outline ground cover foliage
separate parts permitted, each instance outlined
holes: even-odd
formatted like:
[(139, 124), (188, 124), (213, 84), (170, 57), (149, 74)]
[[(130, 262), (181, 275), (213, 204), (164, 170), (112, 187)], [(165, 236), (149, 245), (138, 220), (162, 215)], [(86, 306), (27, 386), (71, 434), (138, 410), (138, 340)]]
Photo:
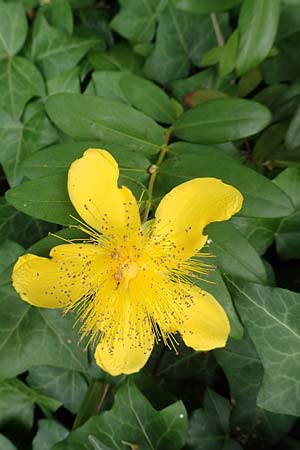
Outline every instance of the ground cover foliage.
[[(300, 449), (299, 421), (300, 409), (300, 168), (300, 0), (129, 0), (92, 2), (94, 0), (0, 1), (0, 161), (1, 165), (0, 234), (0, 450), (181, 450)], [(120, 184), (128, 185), (139, 199), (143, 193), (142, 208), (149, 204), (152, 216), (160, 199), (175, 185), (195, 177), (214, 176), (238, 188), (244, 196), (244, 207), (230, 222), (209, 225), (209, 252), (214, 254), (217, 267), (203, 287), (214, 295), (226, 310), (231, 322), (231, 337), (226, 348), (207, 353), (198, 353), (180, 344), (178, 355), (157, 345), (147, 366), (139, 374), (112, 378), (95, 366), (91, 353), (79, 341), (72, 314), (63, 317), (60, 311), (35, 308), (21, 301), (11, 285), (11, 269), (18, 256), (28, 251), (45, 256), (58, 241), (48, 231), (70, 237), (74, 230), (68, 228), (73, 210), (66, 190), (66, 176), (69, 165), (89, 147), (106, 148), (115, 156), (121, 169)], [(148, 181), (163, 148), (165, 155), (159, 165), (153, 191)]]

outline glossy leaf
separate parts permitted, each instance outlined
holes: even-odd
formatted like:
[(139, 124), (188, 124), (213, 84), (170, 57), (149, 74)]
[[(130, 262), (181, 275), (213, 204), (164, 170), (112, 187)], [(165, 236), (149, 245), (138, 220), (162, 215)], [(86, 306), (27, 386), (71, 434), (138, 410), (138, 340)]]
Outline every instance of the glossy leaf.
[(185, 11), (193, 13), (202, 14), (228, 10), (237, 5), (242, 1), (240, 0), (175, 0), (174, 3), (176, 7)]
[(63, 225), (70, 225), (74, 222), (70, 215), (77, 217), (78, 216), (70, 201), (67, 190), (67, 179), (66, 174), (60, 174), (32, 180), (11, 189), (6, 193), (6, 200), (13, 206), (20, 211), (39, 219)]
[(164, 140), (163, 129), (157, 125), (154, 121), (143, 114), (120, 102), (110, 100), (103, 98), (86, 96), (74, 94), (58, 94), (49, 98), (46, 104), (46, 110), (53, 122), (63, 131), (72, 137), (78, 140), (96, 139), (130, 147), (131, 149), (150, 154), (157, 153)]
[(243, 207), (241, 211), (242, 215), (254, 217), (281, 217), (292, 213), (294, 209), (287, 196), (276, 186), (271, 181), (249, 168), (242, 165), (225, 154), (224, 151), (212, 147), (181, 143), (171, 144), (172, 156), (161, 165), (157, 180), (155, 196), (159, 198), (170, 190), (176, 185), (183, 182), (196, 177), (214, 177), (222, 179), (225, 182), (234, 186), (240, 190), (244, 197)]
[(212, 144), (241, 139), (257, 133), (266, 127), (271, 122), (271, 115), (268, 109), (258, 103), (248, 100), (229, 98), (218, 98), (201, 104), (185, 112), (177, 119), (172, 128), (174, 135), (189, 142), (194, 142), (202, 144)]
[[(280, 10), (280, 0), (244, 0), (242, 4), (238, 25), (239, 35), (239, 47), (237, 59), (237, 71), (241, 75), (256, 67), (266, 58), (270, 51), (274, 42), (278, 25)], [(263, 33), (260, 32), (263, 28)]]

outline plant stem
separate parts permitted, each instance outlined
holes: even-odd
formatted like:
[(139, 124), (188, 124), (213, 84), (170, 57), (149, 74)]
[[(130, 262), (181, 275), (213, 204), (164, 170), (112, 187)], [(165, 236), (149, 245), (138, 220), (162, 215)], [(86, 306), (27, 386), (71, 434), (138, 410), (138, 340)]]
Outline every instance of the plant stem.
[(109, 385), (103, 381), (95, 378), (91, 382), (73, 424), (73, 429), (77, 428), (82, 425), (93, 415), (99, 412), (102, 406), (107, 393), (109, 388)]
[(219, 47), (224, 47), (225, 42), (222, 33), (217, 17), (215, 13), (212, 13), (210, 16), (213, 26), (216, 37), (218, 44)]
[(165, 134), (165, 138), (158, 157), (156, 164), (151, 165), (148, 171), (151, 175), (150, 176), (148, 187), (148, 198), (143, 215), (142, 221), (143, 223), (147, 221), (152, 203), (153, 193), (154, 186), (159, 169), (160, 164), (162, 163), (168, 150), (168, 144), (170, 137), (170, 130), (168, 129)]

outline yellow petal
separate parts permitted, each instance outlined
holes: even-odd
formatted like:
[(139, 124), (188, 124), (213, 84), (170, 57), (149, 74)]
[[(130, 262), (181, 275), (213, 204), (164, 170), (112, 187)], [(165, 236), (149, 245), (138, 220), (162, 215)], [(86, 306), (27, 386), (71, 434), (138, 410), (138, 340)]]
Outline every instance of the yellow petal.
[(119, 188), (117, 184), (119, 175), (119, 169), (117, 163), (110, 153), (105, 150), (92, 149), (88, 149), (81, 158), (73, 162), (69, 170), (68, 177), (68, 190), (71, 201), (81, 218), (92, 227), (106, 235), (110, 234), (124, 236), (130, 234), (131, 230), (136, 230), (140, 228), (140, 220), (138, 206), (134, 197), (130, 190), (124, 186)]
[[(33, 305), (48, 308), (60, 308), (69, 303), (73, 303), (87, 293), (91, 287), (93, 279), (90, 275), (94, 271), (95, 264), (100, 266), (102, 257), (99, 253), (99, 248), (89, 244), (66, 244), (54, 247), (50, 253), (51, 259), (29, 254), (24, 255), (19, 258), (14, 267), (12, 277), (13, 286), (19, 294), (22, 299)], [(87, 264), (88, 261), (92, 261), (92, 263)]]
[(114, 329), (109, 330), (104, 334), (96, 348), (95, 355), (96, 362), (106, 372), (114, 376), (122, 374), (131, 374), (139, 371), (146, 363), (151, 353), (154, 343), (154, 335), (152, 331), (150, 323), (144, 312), (143, 308), (132, 302), (129, 298), (124, 298), (119, 311), (118, 315), (115, 316), (112, 309), (111, 313), (114, 317), (115, 323)]
[(229, 335), (230, 329), (229, 321), (225, 312), (218, 302), (214, 298), (212, 295), (196, 287), (192, 287), (189, 292), (193, 300), (192, 304), (186, 306), (183, 316), (186, 319), (181, 323), (178, 331), (180, 332), (186, 345), (200, 351), (207, 351), (216, 348), (225, 347)]
[(212, 222), (227, 220), (241, 209), (243, 201), (242, 195), (237, 189), (214, 178), (197, 178), (181, 184), (173, 189), (163, 198), (158, 207), (155, 216), (155, 221), (153, 238), (162, 242), (168, 241), (172, 243), (172, 253), (179, 258), (189, 258), (204, 246), (207, 238), (202, 232), (206, 225)]

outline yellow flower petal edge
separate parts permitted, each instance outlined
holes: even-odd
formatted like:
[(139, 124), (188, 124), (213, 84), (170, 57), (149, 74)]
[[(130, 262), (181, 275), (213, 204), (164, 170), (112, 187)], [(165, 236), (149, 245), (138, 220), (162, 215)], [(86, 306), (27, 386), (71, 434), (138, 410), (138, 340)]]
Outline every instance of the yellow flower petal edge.
[(237, 189), (214, 178), (200, 178), (188, 181), (179, 185), (170, 191), (161, 201), (156, 211), (155, 220), (154, 234), (162, 238), (166, 238), (173, 243), (174, 250), (178, 255), (179, 258), (189, 258), (202, 248), (208, 238), (201, 233), (207, 224), (214, 222), (228, 220), (241, 209), (243, 201), (243, 197)]
[(213, 178), (195, 179), (179, 185), (163, 198), (156, 212), (154, 224), (142, 229), (136, 200), (129, 189), (117, 186), (119, 169), (113, 157), (105, 150), (90, 149), (70, 166), (68, 178), (68, 186), (70, 198), (81, 218), (79, 228), (88, 235), (80, 244), (72, 242), (54, 247), (50, 253), (50, 258), (43, 258), (30, 254), (20, 257), (13, 270), (13, 285), (23, 299), (33, 305), (50, 308), (63, 307), (66, 312), (73, 310), (82, 324), (81, 329), (82, 336), (88, 336), (91, 343), (96, 344), (95, 355), (97, 364), (112, 375), (127, 374), (139, 371), (147, 362), (155, 341), (163, 340), (168, 347), (176, 347), (175, 333), (179, 332), (188, 346), (201, 351), (224, 346), (229, 334), (229, 323), (225, 312), (213, 296), (195, 286), (195, 280), (204, 276), (211, 269), (199, 252), (206, 240), (202, 230), (209, 222), (227, 220), (241, 208), (243, 198), (238, 190)]
[(68, 177), (68, 190), (70, 199), (81, 218), (89, 225), (100, 232), (106, 234), (124, 234), (140, 228), (141, 225), (138, 206), (135, 198), (131, 192), (127, 187), (118, 187), (119, 168), (117, 163), (110, 153), (105, 150), (88, 149), (81, 158), (73, 162), (69, 170)]

